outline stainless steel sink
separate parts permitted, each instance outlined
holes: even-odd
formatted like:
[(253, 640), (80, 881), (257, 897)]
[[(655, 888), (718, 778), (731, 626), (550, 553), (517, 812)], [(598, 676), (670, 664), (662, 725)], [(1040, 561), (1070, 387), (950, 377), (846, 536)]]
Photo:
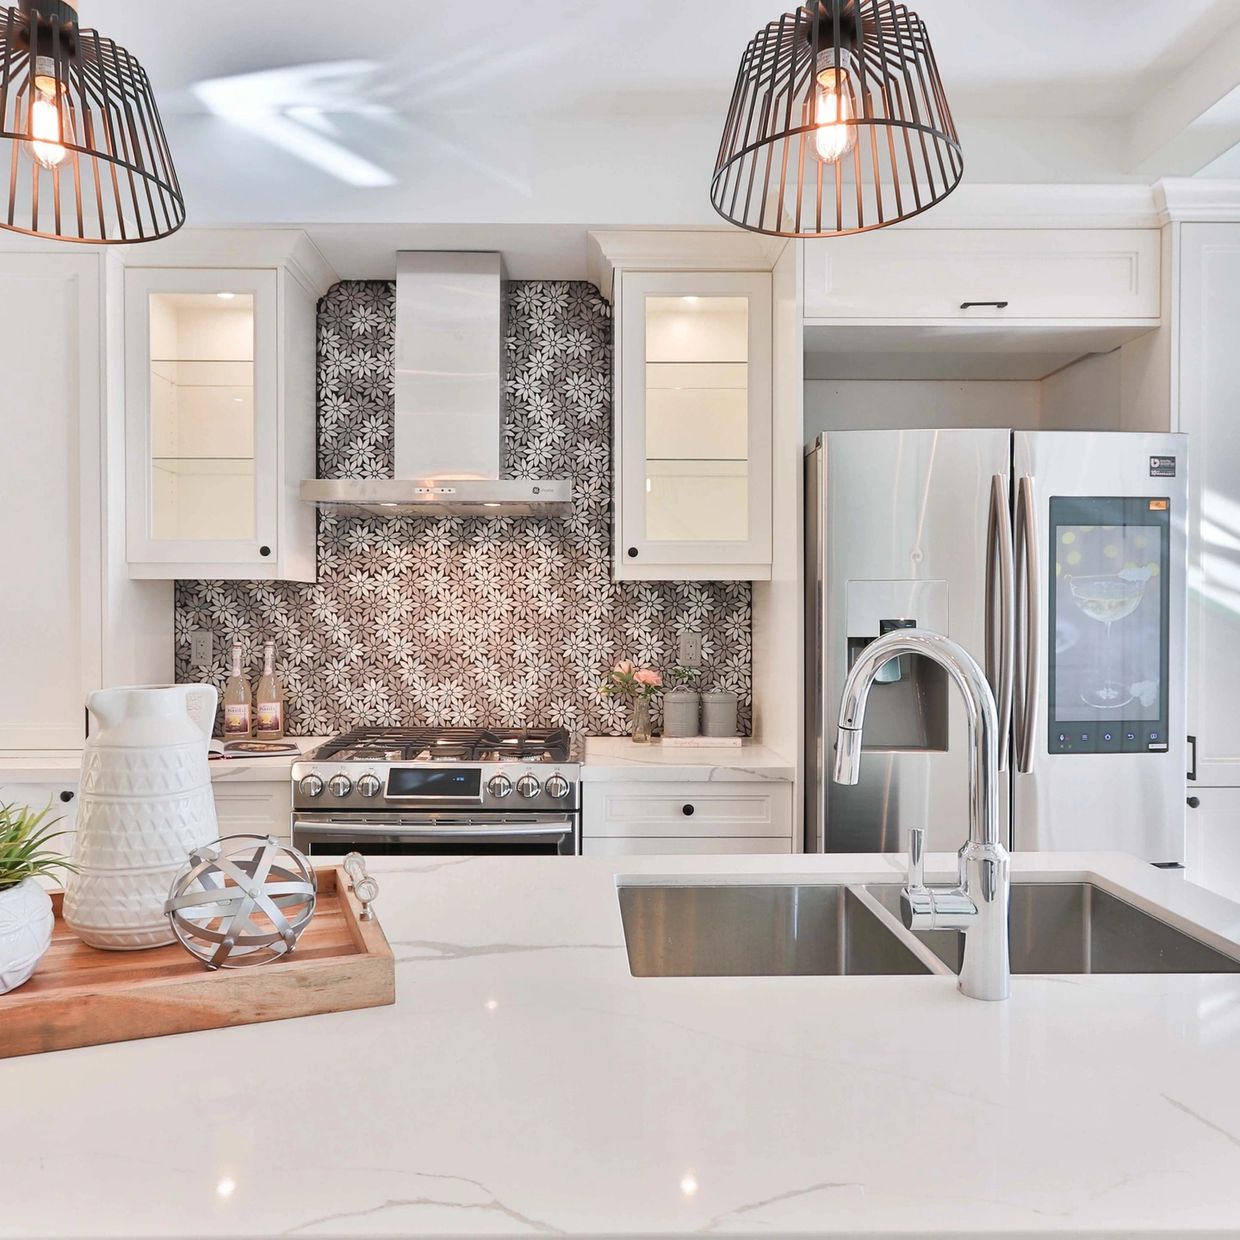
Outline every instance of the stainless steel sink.
[[(1012, 883), (1010, 927), (1011, 970), (1013, 974), (1202, 973), (1240, 972), (1240, 962), (1091, 883)], [(953, 971), (959, 970), (964, 936), (954, 931), (916, 932), (916, 937)], [(865, 890), (895, 916), (899, 916), (900, 885), (870, 885)]]
[(840, 885), (694, 885), (620, 885), (619, 898), (630, 967), (633, 976), (895, 975), (932, 973), (895, 919), (862, 890)]

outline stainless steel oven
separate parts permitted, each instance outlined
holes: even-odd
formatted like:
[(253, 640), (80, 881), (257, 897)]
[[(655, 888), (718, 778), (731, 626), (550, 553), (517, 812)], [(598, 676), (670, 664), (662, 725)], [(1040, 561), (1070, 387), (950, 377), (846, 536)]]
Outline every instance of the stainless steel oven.
[(580, 772), (568, 734), (561, 729), (417, 729), (367, 728), (335, 738), (293, 765), (292, 836), (294, 846), (309, 854), (337, 855), (355, 850), (372, 855), (470, 855), (474, 854), (573, 855), (580, 851)]

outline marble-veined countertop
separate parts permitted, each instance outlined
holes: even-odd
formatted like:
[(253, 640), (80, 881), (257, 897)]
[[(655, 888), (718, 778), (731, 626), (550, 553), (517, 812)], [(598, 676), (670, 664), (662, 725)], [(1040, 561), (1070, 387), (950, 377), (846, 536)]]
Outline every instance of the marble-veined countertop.
[[(1240, 975), (1016, 977), (1007, 1003), (969, 1001), (943, 976), (635, 979), (629, 974), (615, 886), (626, 877), (672, 876), (675, 881), (899, 880), (896, 857), (393, 858), (374, 865), (382, 887), (377, 907), (398, 959), (396, 1006), (0, 1061), (5, 1174), (0, 1235), (678, 1235), (683, 1234), (1180, 1236), (1240, 1228)], [(1049, 878), (1092, 876), (1141, 906), (1164, 905), (1212, 942), (1240, 943), (1240, 907), (1139, 862), (1116, 856), (1017, 856), (1015, 873)]]

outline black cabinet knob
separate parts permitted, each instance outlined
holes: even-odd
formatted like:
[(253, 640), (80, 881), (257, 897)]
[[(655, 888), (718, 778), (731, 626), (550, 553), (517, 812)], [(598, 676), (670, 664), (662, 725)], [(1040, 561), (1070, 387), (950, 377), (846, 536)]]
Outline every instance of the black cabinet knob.
[(64, 790), (59, 793), (59, 798), (61, 802), (67, 803), (73, 800), (75, 795), (73, 791), (69, 790)]
[(260, 555), (267, 557), (271, 555), (271, 547), (264, 545), (259, 547)]
[(686, 804), (682, 806), (682, 814), (686, 816), (692, 816), (695, 812), (695, 807), (691, 804)]
[(635, 547), (629, 547), (627, 550), (628, 557), (633, 558), (637, 558), (638, 554), (638, 549)]
[(1187, 799), (1187, 804), (1189, 808), (1195, 809), (1200, 806), (1200, 799), (1196, 796), (1189, 796)]

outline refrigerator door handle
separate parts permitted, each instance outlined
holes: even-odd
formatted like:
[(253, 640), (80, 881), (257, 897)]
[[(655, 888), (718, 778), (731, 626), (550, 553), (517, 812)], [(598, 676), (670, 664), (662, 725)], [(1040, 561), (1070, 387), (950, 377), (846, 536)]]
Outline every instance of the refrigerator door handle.
[(1013, 543), (1005, 475), (997, 474), (993, 476), (987, 536), (985, 595), (985, 646), (986, 674), (994, 692), (999, 715), (999, 770), (1008, 769), (1013, 703), (1013, 666), (1015, 655), (1015, 595)]
[(1015, 557), (1017, 578), (1023, 577), (1024, 595), (1024, 621), (1016, 626), (1023, 649), (1023, 667), (1016, 681), (1019, 687), (1016, 720), (1016, 771), (1027, 774), (1032, 768), (1039, 692), (1040, 652), (1040, 636), (1038, 619), (1040, 610), (1036, 512), (1033, 477), (1025, 474), (1018, 481), (1015, 529)]

